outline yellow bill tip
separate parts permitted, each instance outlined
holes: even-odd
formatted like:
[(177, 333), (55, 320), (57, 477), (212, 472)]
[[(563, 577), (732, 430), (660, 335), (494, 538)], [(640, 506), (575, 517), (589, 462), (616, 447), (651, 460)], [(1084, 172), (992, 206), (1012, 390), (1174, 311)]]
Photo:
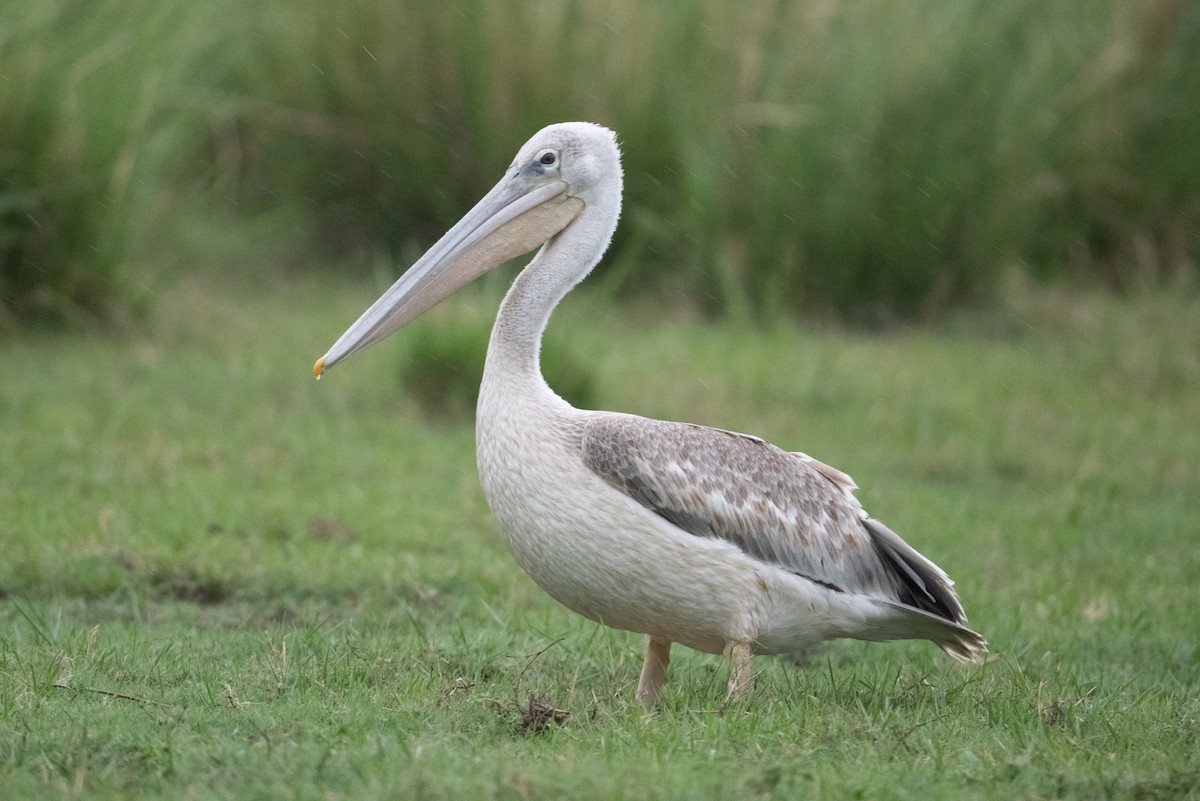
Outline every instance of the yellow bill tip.
[(324, 370), (325, 357), (320, 357), (315, 363), (313, 369), (314, 377), (318, 380), (320, 379)]

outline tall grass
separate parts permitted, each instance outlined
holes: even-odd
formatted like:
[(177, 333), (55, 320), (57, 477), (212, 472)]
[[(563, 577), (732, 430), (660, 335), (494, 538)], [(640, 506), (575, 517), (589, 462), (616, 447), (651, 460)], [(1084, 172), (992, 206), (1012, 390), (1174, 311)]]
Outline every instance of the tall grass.
[(281, 187), (310, 199), (328, 243), (370, 247), (432, 237), (486, 189), (527, 135), (546, 123), (567, 118), (591, 118), (617, 128), (626, 144), (627, 212), (614, 260), (622, 286), (666, 282), (717, 308), (772, 308), (827, 304), (853, 316), (929, 313), (989, 288), (1001, 270), (1023, 262), (1039, 274), (1077, 273), (1119, 284), (1194, 270), (1200, 191), (1191, 176), (1200, 165), (1200, 106), (1188, 101), (1200, 78), (1200, 10), (1179, 1), (1045, 4), (1024, 0), (993, 2), (632, 3), (614, 0), (598, 3), (530, 3), (513, 10), (486, 3), (290, 5), (288, 36), (270, 36), (277, 15), (264, 15), (263, 46), (236, 88), (287, 111), (242, 119), (261, 161), (247, 173), (275, 196)]
[[(1195, 276), (1200, 216), (1200, 8), (1183, 0), (1103, 0), (1046, 4), (1029, 0), (881, 3), (862, 0), (645, 2), (609, 0), (509, 4), (358, 0), (206, 4), (198, 10), (170, 0), (151, 0), (138, 15), (79, 15), (73, 4), (8, 4), (0, 48), (4, 84), (0, 112), (21, 121), (2, 135), (3, 298), (11, 311), (44, 294), (35, 270), (87, 277), (75, 263), (100, 264), (100, 281), (139, 243), (164, 244), (154, 224), (132, 232), (125, 208), (143, 165), (150, 121), (160, 122), (170, 158), (152, 160), (145, 203), (203, 186), (227, 236), (249, 235), (267, 214), (293, 221), (268, 239), (277, 256), (312, 261), (314, 246), (334, 263), (408, 260), (485, 191), (527, 136), (549, 122), (583, 117), (614, 127), (626, 145), (626, 214), (606, 269), (612, 286), (678, 292), (705, 308), (742, 314), (824, 306), (860, 320), (936, 314), (965, 299), (986, 297), (1001, 273), (1017, 264), (1038, 275), (1065, 275), (1120, 285)], [(50, 206), (72, 223), (70, 237), (49, 237), (33, 227)]]
[(181, 158), (182, 145), (197, 138), (172, 109), (179, 76), (201, 43), (194, 41), (183, 47), (186, 17), (183, 4), (169, 1), (146, 3), (132, 15), (125, 4), (103, 0), (91, 4), (0, 2), (0, 192), (0, 324), (13, 319), (61, 320), (80, 316), (114, 318), (136, 310), (140, 294), (129, 268), (134, 241), (150, 233), (144, 230), (154, 205), (162, 200), (164, 167), (170, 158)]

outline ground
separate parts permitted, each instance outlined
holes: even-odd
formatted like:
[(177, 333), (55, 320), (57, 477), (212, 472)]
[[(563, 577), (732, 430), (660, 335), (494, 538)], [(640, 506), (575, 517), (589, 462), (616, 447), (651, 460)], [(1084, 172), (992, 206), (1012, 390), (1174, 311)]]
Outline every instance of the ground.
[[(660, 709), (646, 714), (634, 700), (641, 638), (600, 628), (557, 607), (522, 575), (496, 536), (475, 477), (470, 417), (432, 417), (399, 382), (423, 357), (399, 335), (314, 383), (309, 367), (373, 296), (340, 277), (248, 280), (243, 286), (198, 274), (160, 292), (151, 324), (132, 332), (20, 333), (1, 342), (0, 517), (0, 797), (335, 798), (1175, 798), (1200, 796), (1199, 582), (1200, 299), (1163, 292), (1121, 298), (1060, 289), (1016, 291), (997, 311), (961, 314), (934, 328), (870, 335), (797, 323), (748, 326), (629, 308), (586, 294), (570, 298), (551, 325), (557, 351), (590, 372), (596, 406), (745, 430), (833, 464), (856, 478), (865, 507), (954, 576), (972, 625), (989, 637), (995, 657), (982, 667), (958, 666), (927, 643), (837, 643), (803, 668), (782, 659), (756, 659), (757, 690), (734, 708), (720, 710), (727, 673), (719, 659), (677, 648)], [(494, 302), (470, 293), (439, 321), (489, 316)]]

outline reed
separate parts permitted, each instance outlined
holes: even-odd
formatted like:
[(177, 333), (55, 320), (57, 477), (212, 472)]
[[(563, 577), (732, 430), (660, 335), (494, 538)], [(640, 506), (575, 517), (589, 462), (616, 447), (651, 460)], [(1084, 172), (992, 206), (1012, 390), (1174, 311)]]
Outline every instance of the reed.
[(87, 319), (122, 320), (137, 312), (146, 300), (133, 264), (137, 247), (153, 238), (152, 211), (173, 189), (166, 181), (172, 165), (192, 156), (203, 135), (177, 107), (181, 76), (202, 49), (182, 3), (167, 1), (143, 4), (134, 15), (122, 3), (101, 0), (81, 6), (65, 2), (0, 4), (0, 180), (0, 327), (19, 319), (57, 323)]
[[(1180, 0), (1039, 3), (1032, 0), (883, 3), (849, 0), (718, 2), (461, 2), (214, 2), (195, 9), (175, 0), (153, 0), (132, 16), (98, 2), (83, 16), (70, 3), (8, 4), (0, 40), (0, 112), (7, 122), (0, 136), (0, 297), (10, 316), (64, 304), (97, 309), (115, 297), (132, 261), (150, 272), (206, 253), (179, 252), (177, 216), (220, 222), (218, 239), (255, 238), (273, 261), (337, 266), (396, 261), (395, 272), (491, 186), (521, 142), (546, 123), (582, 117), (616, 128), (626, 147), (627, 209), (603, 272), (612, 288), (682, 294), (692, 305), (745, 318), (816, 309), (864, 321), (935, 317), (964, 301), (987, 300), (1007, 270), (1122, 286), (1195, 278), (1200, 222), (1200, 103), (1200, 8)], [(264, 218), (289, 220), (262, 238)]]

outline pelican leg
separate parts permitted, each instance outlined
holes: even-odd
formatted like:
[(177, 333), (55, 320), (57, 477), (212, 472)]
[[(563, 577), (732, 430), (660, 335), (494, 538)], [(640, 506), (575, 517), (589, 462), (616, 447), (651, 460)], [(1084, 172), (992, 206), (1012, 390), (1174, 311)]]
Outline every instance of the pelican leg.
[(738, 700), (753, 689), (754, 681), (751, 669), (751, 645), (748, 639), (731, 643), (727, 647), (727, 652), (731, 665), (731, 671), (726, 698), (724, 704), (728, 704)]
[(660, 689), (665, 680), (666, 674), (670, 659), (670, 653), (671, 641), (648, 635), (646, 641), (644, 664), (640, 676), (637, 691), (637, 698), (647, 709), (655, 704)]

